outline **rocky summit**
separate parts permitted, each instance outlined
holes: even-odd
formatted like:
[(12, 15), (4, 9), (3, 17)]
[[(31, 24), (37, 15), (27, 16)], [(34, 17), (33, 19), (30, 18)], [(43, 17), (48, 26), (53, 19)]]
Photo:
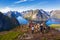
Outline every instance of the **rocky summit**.
[(41, 9), (40, 10), (38, 9), (34, 10), (31, 10), (23, 12), (24, 16), (23, 14), (24, 18), (25, 18), (36, 21), (45, 21), (50, 17), (49, 13)]

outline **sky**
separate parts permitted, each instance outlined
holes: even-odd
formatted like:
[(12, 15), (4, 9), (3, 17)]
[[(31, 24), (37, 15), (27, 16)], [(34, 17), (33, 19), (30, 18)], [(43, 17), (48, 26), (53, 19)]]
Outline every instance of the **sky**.
[(60, 10), (60, 0), (0, 0), (0, 10), (1, 12), (14, 11), (19, 11), (20, 12), (33, 9), (33, 10), (36, 9), (42, 9), (47, 11), (56, 10)]

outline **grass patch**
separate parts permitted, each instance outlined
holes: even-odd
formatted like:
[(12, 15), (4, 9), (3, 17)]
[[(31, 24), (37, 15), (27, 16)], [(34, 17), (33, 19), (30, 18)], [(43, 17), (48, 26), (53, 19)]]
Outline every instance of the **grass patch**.
[(60, 24), (53, 24), (49, 26), (53, 27), (51, 28), (60, 28)]
[(20, 32), (16, 31), (17, 32), (11, 31), (13, 32), (6, 33), (8, 34), (0, 35), (0, 40), (13, 40), (17, 37), (19, 36), (17, 35), (22, 35), (24, 33)]

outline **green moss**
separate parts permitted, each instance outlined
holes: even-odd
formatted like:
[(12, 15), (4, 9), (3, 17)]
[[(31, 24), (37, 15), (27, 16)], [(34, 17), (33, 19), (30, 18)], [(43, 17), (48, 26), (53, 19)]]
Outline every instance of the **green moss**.
[(60, 28), (60, 24), (53, 24), (49, 26), (53, 27), (51, 28)]

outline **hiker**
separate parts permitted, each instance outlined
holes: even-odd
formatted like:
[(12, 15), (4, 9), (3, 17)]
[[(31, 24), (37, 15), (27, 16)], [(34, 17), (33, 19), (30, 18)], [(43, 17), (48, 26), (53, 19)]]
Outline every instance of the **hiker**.
[(32, 26), (32, 35), (34, 32), (34, 26)]
[(47, 27), (45, 22), (43, 22), (43, 33), (47, 33), (48, 31), (48, 27)]
[(29, 28), (31, 28), (33, 25), (32, 20), (29, 24)]
[(46, 24), (47, 30), (48, 33), (50, 30), (50, 26), (47, 26)]
[(43, 22), (40, 26), (40, 32), (43, 33), (43, 28), (44, 30), (43, 26)]
[(37, 26), (37, 30), (39, 33), (40, 29), (39, 26), (40, 28), (40, 24), (38, 22)]
[(34, 28), (35, 26), (35, 32), (37, 32), (37, 24), (35, 24)]

